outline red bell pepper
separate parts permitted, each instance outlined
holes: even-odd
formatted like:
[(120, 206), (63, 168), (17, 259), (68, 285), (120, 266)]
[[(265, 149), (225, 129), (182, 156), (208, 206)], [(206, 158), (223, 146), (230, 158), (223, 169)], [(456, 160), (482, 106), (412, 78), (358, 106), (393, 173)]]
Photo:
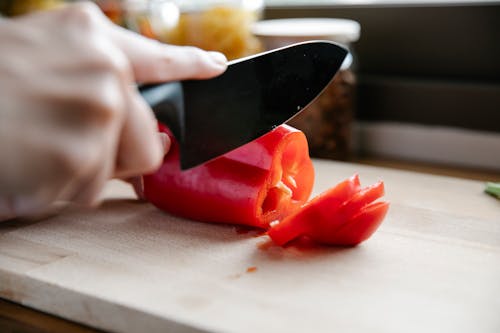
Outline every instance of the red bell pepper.
[(274, 223), (267, 232), (273, 241), (279, 245), (283, 245), (300, 236), (306, 236), (316, 242), (320, 243), (351, 246), (356, 245), (370, 237), (385, 217), (389, 204), (385, 202), (373, 202), (384, 194), (384, 186), (382, 181), (361, 190), (358, 175), (355, 175), (309, 201), (300, 209), (288, 216), (279, 223)]
[(286, 125), (282, 125), (263, 136), (229, 153), (189, 170), (181, 171), (179, 165), (179, 147), (169, 130), (161, 125), (160, 130), (168, 134), (172, 140), (172, 145), (164, 160), (162, 167), (155, 173), (144, 177), (144, 197), (158, 207), (173, 214), (201, 221), (234, 223), (267, 228), (270, 222), (281, 219), (298, 209), (310, 196), (314, 181), (314, 169), (308, 154), (307, 140), (302, 132)]
[(179, 147), (169, 130), (161, 125), (160, 130), (168, 134), (172, 140), (172, 146), (161, 167), (156, 173), (144, 177), (144, 194), (147, 199), (159, 208), (173, 214), (200, 221), (242, 224), (268, 229), (268, 234), (275, 243), (283, 245), (297, 238), (305, 236), (319, 243), (338, 245), (355, 245), (367, 239), (378, 227), (384, 218), (388, 208), (388, 202), (376, 202), (384, 193), (384, 184), (380, 182), (362, 189), (357, 174), (306, 203), (311, 193), (314, 181), (314, 169), (308, 154), (307, 140), (302, 132), (286, 125), (282, 125), (256, 140), (233, 151), (197, 167), (184, 171), (179, 169)]

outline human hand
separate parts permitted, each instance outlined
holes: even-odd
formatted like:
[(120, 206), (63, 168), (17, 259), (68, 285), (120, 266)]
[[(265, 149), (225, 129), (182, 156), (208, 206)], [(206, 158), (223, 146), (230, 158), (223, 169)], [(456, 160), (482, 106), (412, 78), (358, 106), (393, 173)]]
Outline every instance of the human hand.
[(123, 179), (154, 171), (160, 164), (170, 142), (162, 143), (158, 136), (154, 116), (134, 86), (134, 82), (156, 82), (185, 79), (202, 79), (218, 75), (226, 69), (226, 58), (220, 53), (206, 52), (190, 47), (180, 47), (161, 44), (120, 28), (109, 22), (94, 4), (79, 3), (57, 10), (39, 13), (10, 20), (0, 20), (0, 43), (2, 47), (0, 54), (0, 219), (41, 213), (55, 201), (74, 202), (87, 205), (95, 204), (101, 190), (107, 180), (114, 177)]

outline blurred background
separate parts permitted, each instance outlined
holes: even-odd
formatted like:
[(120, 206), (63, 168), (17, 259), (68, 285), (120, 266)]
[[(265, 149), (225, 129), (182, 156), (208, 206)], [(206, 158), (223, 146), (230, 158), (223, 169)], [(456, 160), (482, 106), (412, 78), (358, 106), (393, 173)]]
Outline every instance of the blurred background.
[[(104, 13), (117, 24), (163, 42), (182, 45), (192, 45), (225, 53), (229, 59), (235, 59), (302, 40), (327, 39), (343, 44), (351, 50), (351, 55), (336, 78), (313, 105), (290, 123), (308, 135), (312, 157), (316, 157), (410, 168), (417, 165), (459, 170), (473, 170), (499, 178), (500, 168), (500, 1), (486, 0), (269, 0), (96, 0)], [(0, 12), (6, 16), (22, 15), (31, 11), (48, 9), (63, 5), (63, 0), (0, 0)]]

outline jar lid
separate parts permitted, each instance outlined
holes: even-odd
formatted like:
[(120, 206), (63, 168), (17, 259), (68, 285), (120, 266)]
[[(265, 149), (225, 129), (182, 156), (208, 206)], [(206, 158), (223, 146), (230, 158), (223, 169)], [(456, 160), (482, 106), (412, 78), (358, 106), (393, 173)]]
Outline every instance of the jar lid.
[(293, 18), (291, 19), (283, 19), (267, 20), (256, 22), (252, 28), (252, 32), (257, 36), (262, 37), (283, 38), (289, 40), (295, 39), (298, 42), (306, 40), (319, 39), (331, 40), (342, 43), (349, 43), (357, 41), (360, 35), (360, 24), (356, 21), (345, 19), (323, 18)]

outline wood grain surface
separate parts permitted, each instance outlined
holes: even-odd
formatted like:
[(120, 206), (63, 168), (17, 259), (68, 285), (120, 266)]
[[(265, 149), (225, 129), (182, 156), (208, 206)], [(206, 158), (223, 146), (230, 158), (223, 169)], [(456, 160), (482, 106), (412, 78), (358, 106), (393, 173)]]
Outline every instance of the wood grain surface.
[(319, 193), (355, 172), (359, 172), (363, 185), (382, 179), (386, 182), (387, 197), (392, 203), (387, 219), (376, 234), (366, 242), (355, 248), (326, 247), (307, 249), (275, 247), (257, 231), (245, 231), (230, 225), (206, 224), (180, 219), (161, 212), (148, 204), (136, 202), (129, 187), (119, 182), (111, 182), (106, 190), (104, 202), (98, 210), (69, 209), (56, 216), (37, 221), (18, 221), (0, 225), (0, 297), (103, 330), (115, 332), (333, 332), (423, 332), (500, 332), (500, 201), (484, 194), (482, 182), (343, 163), (315, 160), (317, 175), (315, 193)]
[(79, 324), (35, 310), (29, 308), (12, 302), (0, 299), (0, 332), (5, 333), (84, 333), (104, 333), (102, 331)]

